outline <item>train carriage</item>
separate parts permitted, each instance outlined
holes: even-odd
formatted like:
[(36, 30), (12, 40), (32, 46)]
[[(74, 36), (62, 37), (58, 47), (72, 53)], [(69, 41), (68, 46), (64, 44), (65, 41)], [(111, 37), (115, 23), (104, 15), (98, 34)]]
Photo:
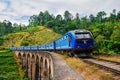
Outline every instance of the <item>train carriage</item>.
[(24, 46), (24, 50), (31, 50), (31, 47), (29, 46)]
[(68, 51), (69, 54), (73, 56), (75, 55), (80, 56), (78, 55), (82, 56), (80, 55), (85, 54), (85, 56), (89, 56), (92, 51), (93, 51), (94, 47), (94, 39), (91, 32), (87, 30), (75, 30), (71, 31), (65, 34), (61, 37), (54, 41), (49, 43), (36, 46), (32, 46), (20, 47), (12, 47), (9, 49), (14, 50), (39, 50), (43, 51), (41, 50), (46, 51), (44, 50), (49, 51), (63, 51), (61, 52), (65, 51)]

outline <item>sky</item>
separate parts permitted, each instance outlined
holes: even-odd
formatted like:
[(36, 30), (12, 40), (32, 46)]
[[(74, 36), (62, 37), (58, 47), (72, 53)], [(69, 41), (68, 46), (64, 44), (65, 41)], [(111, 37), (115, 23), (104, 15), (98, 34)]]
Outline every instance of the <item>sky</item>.
[(59, 14), (63, 15), (66, 10), (67, 10), (72, 14), (75, 16), (76, 13), (79, 13), (80, 15), (80, 17), (87, 16), (91, 15), (89, 14), (93, 14), (95, 15), (100, 11), (104, 11), (108, 14), (110, 14), (110, 11), (111, 13), (113, 9), (116, 9), (116, 11), (120, 11), (120, 0), (0, 0), (0, 21), (7, 20), (11, 21), (13, 23), (17, 22), (15, 23), (21, 24), (19, 23), (26, 24), (27, 26), (29, 18), (29, 17), (35, 14), (36, 15), (38, 15), (40, 11), (44, 12), (44, 11), (48, 10), (50, 13), (55, 15)]

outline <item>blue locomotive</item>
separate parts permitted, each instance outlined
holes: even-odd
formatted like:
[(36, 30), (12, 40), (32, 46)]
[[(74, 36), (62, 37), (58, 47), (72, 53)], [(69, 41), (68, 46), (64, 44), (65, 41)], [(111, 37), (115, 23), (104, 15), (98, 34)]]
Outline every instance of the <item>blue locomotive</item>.
[(90, 56), (92, 51), (93, 51), (94, 47), (94, 40), (93, 36), (91, 32), (87, 30), (75, 30), (71, 31), (65, 34), (61, 37), (54, 41), (46, 44), (35, 46), (30, 46), (16, 47), (12, 47), (9, 49), (14, 50), (38, 50), (45, 51), (43, 50), (48, 51), (60, 51), (64, 52), (69, 55), (72, 56)]

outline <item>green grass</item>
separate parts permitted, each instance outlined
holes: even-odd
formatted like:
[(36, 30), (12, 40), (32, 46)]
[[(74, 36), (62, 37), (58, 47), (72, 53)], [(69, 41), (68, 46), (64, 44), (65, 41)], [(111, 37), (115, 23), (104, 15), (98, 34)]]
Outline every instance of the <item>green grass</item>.
[(1, 50), (0, 53), (0, 80), (20, 80), (20, 76), (18, 70), (17, 65), (14, 59), (12, 52), (11, 52), (8, 50)]

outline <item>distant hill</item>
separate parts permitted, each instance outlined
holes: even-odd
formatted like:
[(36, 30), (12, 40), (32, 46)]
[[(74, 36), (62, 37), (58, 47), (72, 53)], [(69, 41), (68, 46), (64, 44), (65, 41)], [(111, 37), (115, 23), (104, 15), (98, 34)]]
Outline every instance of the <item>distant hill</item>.
[(50, 42), (56, 39), (61, 36), (61, 35), (54, 32), (50, 29), (46, 28), (42, 26), (37, 26), (39, 27), (31, 27), (27, 29), (23, 32), (12, 33), (7, 35), (3, 37), (3, 45), (1, 45), (7, 47), (12, 46), (25, 46), (38, 45)]

